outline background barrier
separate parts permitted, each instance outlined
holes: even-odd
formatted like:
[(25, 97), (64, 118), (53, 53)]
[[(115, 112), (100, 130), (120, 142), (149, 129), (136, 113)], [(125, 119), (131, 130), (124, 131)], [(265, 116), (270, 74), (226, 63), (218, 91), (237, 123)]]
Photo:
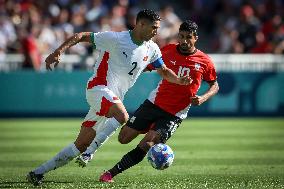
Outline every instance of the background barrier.
[[(222, 62), (217, 60), (223, 55), (211, 55), (214, 61), (218, 72), (218, 80), (220, 87), (219, 93), (213, 98), (199, 107), (192, 107), (188, 116), (284, 116), (284, 76), (282, 56), (271, 56), (270, 58), (254, 59), (249, 60), (242, 57), (234, 57)], [(88, 106), (85, 99), (85, 88), (88, 78), (92, 75), (91, 71), (76, 70), (70, 71), (39, 72), (19, 70), (0, 72), (0, 117), (22, 116), (82, 116), (86, 114), (88, 110)], [(126, 95), (124, 103), (131, 114), (147, 97), (151, 90), (155, 88), (160, 78), (157, 73), (144, 73)], [(204, 82), (198, 94), (203, 93), (208, 86)], [(249, 61), (248, 65), (244, 66), (244, 61)], [(233, 63), (227, 60), (236, 60)], [(222, 61), (227, 59), (223, 56)], [(256, 64), (252, 61), (259, 62)]]

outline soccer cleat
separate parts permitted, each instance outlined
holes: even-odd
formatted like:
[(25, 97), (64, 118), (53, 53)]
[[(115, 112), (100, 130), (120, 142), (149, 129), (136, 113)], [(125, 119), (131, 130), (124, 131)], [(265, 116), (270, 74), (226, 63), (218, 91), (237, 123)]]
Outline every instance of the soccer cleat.
[(111, 183), (115, 181), (111, 178), (113, 178), (110, 172), (109, 171), (105, 171), (100, 177), (99, 181), (102, 182)]
[(78, 166), (83, 168), (87, 166), (88, 162), (91, 161), (92, 157), (93, 159), (93, 154), (81, 154), (81, 155), (77, 157), (75, 163), (79, 165)]
[(27, 181), (35, 186), (37, 186), (41, 185), (44, 177), (43, 174), (35, 174), (35, 173), (31, 171), (31, 172), (28, 173), (26, 177)]

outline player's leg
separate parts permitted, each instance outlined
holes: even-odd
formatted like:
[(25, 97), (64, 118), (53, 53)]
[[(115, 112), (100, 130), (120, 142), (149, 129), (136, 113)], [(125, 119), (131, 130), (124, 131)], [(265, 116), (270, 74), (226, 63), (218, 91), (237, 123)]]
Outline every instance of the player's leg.
[(145, 133), (149, 130), (152, 123), (155, 122), (156, 118), (159, 117), (159, 112), (156, 111), (155, 107), (149, 100), (145, 100), (143, 104), (141, 104), (139, 108), (135, 111), (132, 117), (130, 118), (125, 126), (123, 126), (119, 134), (118, 139), (121, 144), (127, 144), (137, 137), (140, 134)]
[[(93, 156), (96, 151), (103, 143), (107, 141), (110, 136), (112, 136), (119, 126), (123, 125), (128, 119), (128, 114), (125, 107), (124, 106), (120, 99), (110, 90), (106, 87), (97, 87), (96, 89), (96, 93), (98, 94), (102, 94), (102, 99), (100, 105), (100, 111), (96, 113), (107, 118), (105, 124), (96, 128), (96, 136), (86, 151), (85, 151), (76, 159), (76, 163), (81, 167), (85, 167), (89, 161), (93, 158)], [(89, 99), (88, 97), (89, 105), (93, 103), (94, 99), (91, 92)]]
[(27, 177), (28, 181), (35, 185), (40, 185), (44, 174), (50, 171), (58, 168), (68, 163), (82, 152), (84, 152), (93, 140), (96, 134), (95, 126), (100, 125), (105, 122), (106, 118), (104, 116), (100, 116), (101, 111), (99, 111), (101, 106), (102, 98), (104, 93), (99, 91), (97, 92), (88, 92), (87, 90), (86, 96), (88, 102), (90, 106), (90, 110), (86, 116), (81, 128), (80, 132), (75, 142), (70, 144), (62, 150), (56, 155), (48, 161), (44, 163), (28, 174)]
[(94, 149), (95, 150), (97, 150), (109, 137), (113, 135), (118, 128), (119, 126), (124, 125), (127, 121), (129, 116), (123, 104), (121, 103), (114, 103), (110, 108), (106, 116), (107, 117), (108, 117), (105, 127), (97, 131), (97, 135), (94, 140), (93, 142), (95, 142)]
[[(89, 146), (86, 151), (84, 151), (81, 155), (76, 158), (76, 163), (77, 163), (79, 167), (86, 167), (89, 162), (93, 159), (94, 155), (99, 148), (109, 139), (122, 124), (120, 122), (119, 123), (115, 117), (111, 118), (108, 118), (105, 125), (101, 130), (97, 131), (97, 135)], [(128, 115), (124, 115), (125, 119), (126, 119)]]
[(84, 152), (93, 140), (96, 135), (96, 131), (92, 128), (100, 124), (105, 122), (105, 118), (100, 116), (94, 116), (96, 111), (92, 108), (91, 107), (83, 123), (82, 124), (80, 131), (74, 143), (72, 143), (59, 152), (58, 154), (45, 163), (40, 166), (34, 170), (35, 174), (44, 174), (50, 171), (58, 168), (66, 164), (81, 153)]
[[(81, 167), (85, 167), (89, 161), (93, 158), (93, 155), (98, 148), (109, 138), (122, 123), (128, 119), (128, 115), (125, 108), (122, 103), (115, 103), (110, 109), (107, 115), (109, 117), (114, 117), (106, 123), (106, 127), (103, 130), (97, 131), (97, 136), (85, 152), (76, 159), (76, 163)], [(141, 131), (146, 129), (147, 127), (153, 120), (149, 119), (149, 109), (153, 105), (146, 100), (138, 109), (134, 114), (135, 115), (129, 120), (127, 125), (123, 126), (119, 134), (118, 139), (120, 143), (124, 144), (128, 143), (138, 136), (141, 132)], [(135, 124), (135, 129), (131, 128)], [(121, 120), (119, 122), (115, 120)], [(138, 125), (139, 122), (139, 127)]]
[(64, 148), (57, 154), (52, 158), (38, 167), (32, 171), (27, 175), (27, 180), (34, 185), (39, 185), (41, 184), (43, 179), (43, 175), (50, 171), (50, 170), (54, 170), (65, 165), (76, 157), (81, 153), (79, 152), (83, 152), (92, 141), (95, 136), (95, 131), (90, 127), (86, 127), (82, 126), (79, 134), (75, 142), (70, 144)]
[(158, 143), (166, 143), (166, 142), (172, 135), (179, 126), (181, 122), (181, 119), (177, 117), (170, 115), (166, 113), (162, 113), (164, 114), (164, 119), (162, 118), (157, 121), (156, 121), (154, 126), (145, 136), (140, 142), (137, 147), (126, 154), (123, 157), (114, 167), (106, 172), (101, 176), (100, 180), (104, 182), (113, 182), (112, 178), (118, 174), (137, 164), (143, 160), (151, 146), (152, 146)]
[(91, 120), (90, 118), (93, 117), (95, 109), (94, 111), (91, 107), (86, 117), (89, 118), (88, 121), (85, 120), (82, 124), (80, 131), (75, 142), (70, 144), (67, 146), (56, 155), (48, 161), (43, 164), (35, 169), (33, 172), (36, 174), (44, 174), (50, 171), (58, 168), (66, 164), (81, 153), (82, 152), (84, 152), (93, 140), (96, 135), (96, 131), (91, 127), (93, 127), (97, 124), (100, 124), (101, 122), (105, 122), (105, 118), (97, 116), (93, 119)]
[[(157, 112), (155, 108), (153, 108), (153, 104), (147, 101), (145, 101), (128, 121), (126, 125), (122, 128), (120, 133), (119, 136), (119, 141), (124, 144), (129, 142), (134, 139), (137, 135), (144, 131), (147, 131), (152, 124), (155, 120), (155, 118), (159, 117), (159, 112), (158, 110)], [(100, 181), (105, 182), (112, 182), (112, 177), (134, 165), (140, 162), (145, 157), (146, 153), (144, 150), (137, 146), (137, 147), (129, 152), (123, 156), (121, 160), (111, 169), (103, 174), (100, 178)], [(146, 136), (151, 134), (147, 134)]]
[(146, 155), (148, 150), (144, 150), (149, 148), (151, 148), (147, 146), (150, 146), (156, 143), (159, 143), (160, 136), (159, 135), (156, 131), (150, 130), (140, 142), (138, 146), (130, 151), (122, 157), (122, 159), (112, 168), (108, 170), (108, 171), (101, 175), (100, 180), (100, 181), (105, 182), (113, 182), (112, 179), (113, 177), (122, 172), (139, 163), (143, 160)]
[(140, 133), (141, 135), (141, 131), (134, 129), (128, 126), (128, 124), (127, 124), (123, 126), (120, 131), (118, 137), (118, 141), (122, 144), (127, 144), (137, 137)]

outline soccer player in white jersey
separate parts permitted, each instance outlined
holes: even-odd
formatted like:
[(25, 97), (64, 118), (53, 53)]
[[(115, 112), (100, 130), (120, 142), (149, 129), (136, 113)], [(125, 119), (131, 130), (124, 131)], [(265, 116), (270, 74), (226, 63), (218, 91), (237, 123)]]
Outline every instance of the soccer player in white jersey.
[(94, 47), (100, 51), (100, 55), (94, 69), (94, 74), (89, 80), (86, 87), (86, 98), (90, 108), (82, 124), (79, 135), (75, 141), (63, 149), (55, 156), (32, 171), (27, 174), (27, 180), (34, 185), (41, 185), (44, 174), (65, 165), (80, 154), (86, 150), (93, 140), (100, 146), (101, 142), (105, 141), (105, 137), (109, 136), (121, 125), (127, 122), (129, 116), (122, 102), (125, 94), (129, 88), (133, 85), (140, 74), (148, 65), (152, 65), (162, 77), (170, 82), (182, 85), (186, 85), (190, 83), (189, 77), (179, 77), (172, 71), (165, 66), (161, 57), (161, 53), (157, 45), (151, 39), (157, 34), (157, 30), (160, 26), (160, 16), (153, 11), (145, 9), (139, 12), (136, 19), (136, 26), (132, 31), (112, 32), (102, 32), (100, 33), (86, 32), (77, 33), (67, 40), (51, 54), (45, 60), (47, 69), (52, 70), (51, 65), (57, 66), (60, 61), (60, 55), (67, 49), (80, 42), (85, 42), (92, 43)]

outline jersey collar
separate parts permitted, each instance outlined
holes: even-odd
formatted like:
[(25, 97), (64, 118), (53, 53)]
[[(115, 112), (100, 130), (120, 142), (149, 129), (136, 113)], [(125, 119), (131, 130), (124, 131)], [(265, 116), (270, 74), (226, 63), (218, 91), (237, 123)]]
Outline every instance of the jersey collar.
[(132, 42), (138, 46), (142, 45), (144, 41), (138, 41), (133, 38), (133, 31), (131, 30), (129, 30), (129, 32)]

